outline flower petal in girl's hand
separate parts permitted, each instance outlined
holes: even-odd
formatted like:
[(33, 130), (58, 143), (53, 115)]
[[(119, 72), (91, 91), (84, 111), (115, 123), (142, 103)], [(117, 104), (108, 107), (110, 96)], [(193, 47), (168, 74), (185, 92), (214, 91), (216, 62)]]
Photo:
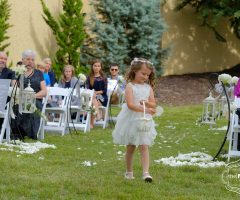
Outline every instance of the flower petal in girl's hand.
[(156, 109), (155, 117), (156, 115), (156, 117), (160, 117), (162, 114), (164, 110), (163, 109), (161, 106), (157, 106)]

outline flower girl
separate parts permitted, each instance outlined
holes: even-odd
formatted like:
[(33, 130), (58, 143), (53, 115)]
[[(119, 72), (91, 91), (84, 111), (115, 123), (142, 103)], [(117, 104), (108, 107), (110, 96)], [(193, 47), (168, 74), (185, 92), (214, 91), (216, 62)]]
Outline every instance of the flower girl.
[(122, 105), (122, 109), (118, 116), (115, 128), (112, 134), (114, 143), (119, 144), (126, 145), (126, 154), (125, 158), (126, 162), (126, 168), (125, 179), (134, 179), (133, 172), (133, 156), (135, 148), (138, 146), (140, 152), (143, 171), (143, 179), (147, 182), (152, 182), (152, 178), (149, 173), (149, 155), (148, 146), (153, 144), (154, 140), (156, 136), (156, 131), (154, 126), (154, 122), (152, 116), (155, 112), (156, 105), (153, 91), (155, 75), (154, 70), (152, 63), (145, 59), (141, 58), (135, 58), (131, 63), (130, 69), (126, 76), (127, 86), (126, 84), (125, 97), (126, 103)]

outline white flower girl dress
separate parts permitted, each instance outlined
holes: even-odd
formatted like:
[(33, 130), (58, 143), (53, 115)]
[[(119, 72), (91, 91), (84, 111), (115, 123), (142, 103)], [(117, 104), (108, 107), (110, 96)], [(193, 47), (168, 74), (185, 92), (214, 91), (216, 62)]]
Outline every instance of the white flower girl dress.
[[(151, 115), (148, 114), (148, 118), (150, 119), (150, 128), (143, 131), (139, 131), (139, 125), (140, 125), (143, 114), (142, 112), (136, 112), (129, 109), (126, 103), (124, 103), (120, 112), (117, 118), (117, 122), (116, 123), (115, 128), (112, 134), (113, 138), (113, 142), (116, 144), (129, 145), (129, 144), (138, 146), (139, 145), (152, 145), (156, 136), (157, 133), (155, 129), (155, 124), (153, 120)], [(134, 104), (139, 105), (141, 100), (145, 100), (147, 101), (150, 95), (150, 85), (143, 83), (145, 84), (138, 84), (128, 83), (132, 87), (134, 100)]]

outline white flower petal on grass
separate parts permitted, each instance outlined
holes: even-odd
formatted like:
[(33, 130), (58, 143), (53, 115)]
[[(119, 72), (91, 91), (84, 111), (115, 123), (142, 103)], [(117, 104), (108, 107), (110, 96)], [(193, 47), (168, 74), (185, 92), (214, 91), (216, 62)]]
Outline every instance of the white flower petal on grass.
[(123, 153), (122, 151), (118, 151), (117, 154), (119, 155)]
[(102, 152), (98, 152), (99, 155), (102, 155)]
[(104, 143), (104, 141), (102, 140), (100, 140), (99, 143)]
[(218, 167), (227, 165), (222, 161), (212, 161), (213, 157), (205, 153), (199, 152), (191, 152), (193, 153), (183, 154), (178, 154), (177, 158), (172, 156), (168, 158), (162, 158), (158, 160), (153, 160), (157, 163), (162, 163), (173, 167), (182, 166), (197, 166), (203, 168)]
[(45, 156), (41, 156), (37, 159), (42, 160), (46, 159), (43, 157)]
[(79, 150), (81, 150), (81, 147), (76, 148)]
[(227, 130), (227, 126), (222, 126), (224, 127), (217, 128), (207, 129), (211, 131), (214, 130), (214, 131), (218, 130), (221, 131), (219, 130), (226, 131)]
[(168, 125), (170, 126), (164, 126), (167, 128), (172, 129), (176, 129), (176, 127), (172, 125)]
[(2, 145), (6, 147), (8, 151), (14, 151), (21, 154), (32, 154), (37, 152), (42, 149), (49, 148), (56, 149), (56, 147), (55, 145), (51, 145), (46, 143), (43, 143), (38, 141), (34, 143), (27, 143), (16, 141), (16, 144), (14, 144), (2, 143), (4, 144)]
[(85, 161), (81, 163), (82, 165), (90, 167), (91, 166), (93, 166), (97, 164), (96, 162), (89, 161)]

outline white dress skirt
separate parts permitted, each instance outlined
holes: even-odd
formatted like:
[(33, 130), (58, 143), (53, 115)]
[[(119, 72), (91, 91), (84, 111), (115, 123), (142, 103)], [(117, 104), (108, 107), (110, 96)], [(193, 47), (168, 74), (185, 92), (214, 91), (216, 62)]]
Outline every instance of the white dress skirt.
[[(142, 112), (136, 112), (129, 109), (126, 103), (124, 103), (120, 112), (117, 118), (117, 122), (116, 123), (115, 128), (112, 134), (113, 138), (113, 142), (116, 144), (129, 145), (152, 145), (156, 136), (157, 133), (155, 129), (155, 124), (153, 120), (151, 115), (147, 114), (148, 120), (148, 128), (144, 129), (138, 127), (143, 126), (144, 126), (143, 122), (140, 120), (144, 117)], [(148, 99), (150, 95), (150, 85), (146, 84), (138, 84), (128, 83), (132, 88), (133, 92), (134, 102), (135, 104), (140, 105), (140, 101), (143, 100), (148, 100)]]

